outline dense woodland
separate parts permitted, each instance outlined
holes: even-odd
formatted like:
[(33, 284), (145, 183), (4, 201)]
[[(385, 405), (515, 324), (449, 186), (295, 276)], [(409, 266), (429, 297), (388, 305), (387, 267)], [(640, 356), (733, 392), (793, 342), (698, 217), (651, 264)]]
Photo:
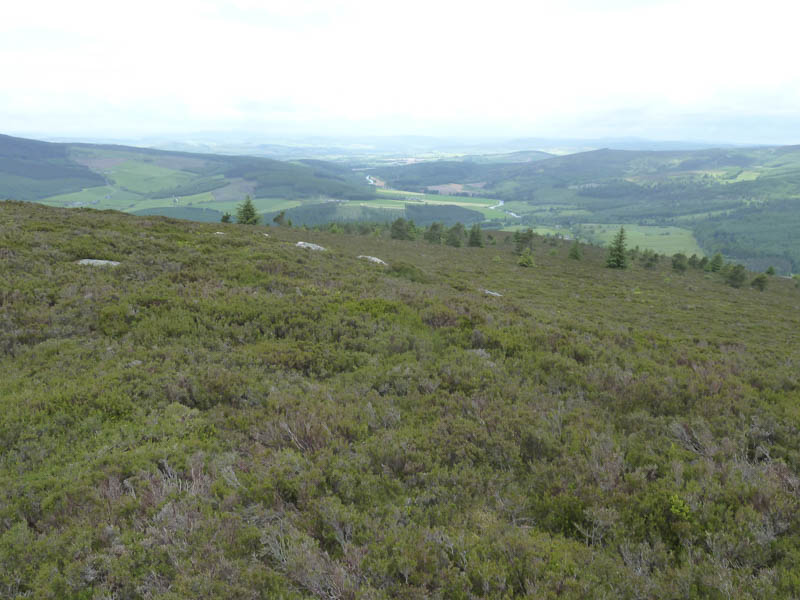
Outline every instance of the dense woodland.
[[(438, 227), (336, 225), (325, 231), (260, 225), (210, 224), (0, 201), (0, 598), (242, 598), (788, 598), (800, 596), (800, 291), (793, 280), (747, 272), (714, 258), (702, 265), (648, 253), (623, 252), (625, 268), (608, 268), (611, 252), (552, 238), (461, 228), (459, 248)], [(84, 258), (120, 261), (115, 268), (75, 264)], [(296, 247), (298, 240), (322, 245), (321, 252)], [(729, 285), (734, 269), (745, 277), (736, 288)], [(359, 257), (383, 258), (387, 267)]]

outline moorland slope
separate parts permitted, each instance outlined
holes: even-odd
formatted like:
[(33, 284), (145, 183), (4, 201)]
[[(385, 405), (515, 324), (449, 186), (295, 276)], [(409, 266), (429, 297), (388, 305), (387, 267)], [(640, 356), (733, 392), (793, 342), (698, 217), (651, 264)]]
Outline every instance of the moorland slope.
[[(0, 597), (77, 598), (700, 598), (787, 598), (800, 596), (800, 292), (790, 280), (771, 277), (765, 291), (727, 286), (720, 275), (690, 269), (678, 275), (666, 260), (622, 270), (606, 269), (604, 250), (585, 246), (581, 261), (568, 258), (569, 246), (557, 239), (533, 238), (533, 267), (520, 267), (511, 240), (496, 232), (483, 248), (455, 248), (411, 241), (280, 228), (201, 223), (2, 201), (0, 216)], [(76, 264), (83, 257), (120, 261), (119, 266), (101, 268)], [(325, 252), (297, 248), (298, 240), (321, 244)], [(357, 258), (359, 254), (382, 258), (388, 267)]]

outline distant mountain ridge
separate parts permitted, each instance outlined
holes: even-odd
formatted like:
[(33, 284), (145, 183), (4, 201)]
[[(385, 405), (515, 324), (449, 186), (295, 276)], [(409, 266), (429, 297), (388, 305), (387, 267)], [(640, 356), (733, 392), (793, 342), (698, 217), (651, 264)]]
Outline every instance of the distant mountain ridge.
[(341, 166), (321, 161), (284, 162), (260, 157), (219, 155), (169, 151), (108, 144), (52, 143), (0, 135), (0, 198), (43, 201), (50, 204), (68, 206), (91, 206), (124, 210), (185, 207), (200, 204), (218, 214), (229, 204), (232, 208), (248, 194), (256, 198), (303, 200), (311, 198), (368, 199), (374, 194), (362, 177)]

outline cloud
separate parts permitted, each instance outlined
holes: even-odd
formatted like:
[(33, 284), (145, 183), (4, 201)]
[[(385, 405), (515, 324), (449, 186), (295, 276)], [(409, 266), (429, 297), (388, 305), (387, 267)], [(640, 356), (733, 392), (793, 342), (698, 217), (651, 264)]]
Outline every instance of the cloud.
[[(38, 121), (60, 131), (101, 133), (96, 128), (185, 131), (284, 121), (312, 128), (362, 127), (383, 133), (481, 131), (539, 133), (559, 127), (572, 129), (615, 114), (642, 114), (665, 123), (687, 113), (794, 115), (800, 99), (800, 73), (792, 64), (797, 7), (783, 0), (764, 0), (755, 7), (750, 2), (616, 0), (600, 4), (586, 0), (477, 3), (411, 0), (401, 3), (355, 1), (338, 3), (309, 0), (298, 2), (149, 0), (127, 5), (89, 0), (68, 3), (36, 1), (12, 4), (0, 25), (0, 67), (4, 75), (4, 92), (0, 97), (0, 128), (8, 130)], [(646, 132), (646, 127), (626, 119), (618, 124)]]

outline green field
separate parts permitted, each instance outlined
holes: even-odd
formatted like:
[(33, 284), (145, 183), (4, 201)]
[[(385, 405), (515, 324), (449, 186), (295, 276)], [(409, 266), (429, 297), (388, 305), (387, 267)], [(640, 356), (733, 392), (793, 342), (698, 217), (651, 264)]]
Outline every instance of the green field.
[(483, 197), (471, 196), (452, 196), (441, 194), (429, 194), (417, 192), (407, 192), (396, 190), (378, 188), (376, 191), (380, 199), (372, 202), (380, 202), (383, 207), (390, 208), (402, 208), (405, 204), (436, 205), (453, 205), (480, 211), (488, 219), (503, 219), (509, 216), (502, 210), (489, 208), (498, 205), (498, 200)]
[(122, 210), (132, 202), (141, 199), (139, 195), (121, 189), (112, 185), (89, 188), (76, 192), (44, 198), (41, 202), (47, 205), (65, 207), (74, 207), (87, 206), (98, 209), (111, 209)]
[(620, 227), (624, 226), (628, 246), (649, 249), (662, 254), (671, 255), (677, 253), (683, 253), (689, 256), (693, 254), (703, 257), (704, 253), (690, 230), (671, 226), (666, 227), (625, 224), (596, 224), (586, 223), (575, 229), (582, 238), (593, 243), (607, 244), (614, 238)]
[(263, 213), (294, 208), (309, 202), (368, 200), (375, 198), (374, 190), (367, 185), (362, 174), (353, 172), (349, 167), (313, 160), (285, 162), (263, 158), (163, 151), (145, 148), (88, 144), (55, 144), (0, 135), (0, 198), (35, 200), (52, 206), (123, 210), (129, 212), (162, 210), (170, 214), (193, 214), (185, 209), (197, 206), (221, 212), (235, 212), (236, 206), (248, 195), (252, 196), (258, 210)]
[(193, 179), (195, 175), (190, 173), (158, 166), (137, 161), (128, 161), (109, 170), (107, 175), (115, 185), (125, 190), (141, 194), (148, 194), (184, 185)]

